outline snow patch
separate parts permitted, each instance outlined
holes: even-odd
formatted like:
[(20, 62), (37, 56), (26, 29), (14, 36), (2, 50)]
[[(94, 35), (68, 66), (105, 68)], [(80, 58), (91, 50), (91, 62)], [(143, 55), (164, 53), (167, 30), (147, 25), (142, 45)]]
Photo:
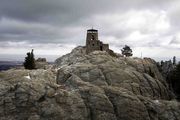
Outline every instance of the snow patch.
[(30, 80), (31, 78), (29, 74), (29, 72), (27, 76), (25, 76), (23, 77)]
[(159, 103), (159, 100), (154, 100), (155, 103)]
[(24, 78), (29, 79), (31, 79), (29, 75), (28, 76), (24, 76)]

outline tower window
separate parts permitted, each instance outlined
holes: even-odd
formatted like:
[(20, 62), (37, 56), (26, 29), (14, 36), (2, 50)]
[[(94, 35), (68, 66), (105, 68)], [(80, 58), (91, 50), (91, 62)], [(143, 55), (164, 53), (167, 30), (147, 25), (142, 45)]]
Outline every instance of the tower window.
[(95, 38), (93, 34), (92, 36), (92, 40), (95, 40)]

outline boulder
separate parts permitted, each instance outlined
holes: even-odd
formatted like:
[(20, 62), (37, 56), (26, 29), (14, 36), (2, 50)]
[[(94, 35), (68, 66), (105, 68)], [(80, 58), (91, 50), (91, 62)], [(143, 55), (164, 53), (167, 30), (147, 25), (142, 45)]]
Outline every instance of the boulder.
[(51, 67), (51, 65), (49, 65), (49, 64), (46, 60), (46, 58), (39, 58), (35, 61), (36, 67), (36, 69), (47, 69)]

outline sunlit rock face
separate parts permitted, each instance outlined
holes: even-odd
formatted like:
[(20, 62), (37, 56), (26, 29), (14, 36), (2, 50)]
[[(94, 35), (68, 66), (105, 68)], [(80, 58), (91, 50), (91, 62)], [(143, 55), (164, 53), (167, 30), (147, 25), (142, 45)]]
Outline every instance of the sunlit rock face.
[(172, 94), (169, 90), (165, 81), (157, 69), (155, 61), (149, 58), (142, 59), (138, 58), (112, 57), (108, 53), (100, 51), (95, 51), (86, 55), (85, 47), (76, 47), (72, 52), (57, 59), (54, 66), (48, 69), (28, 70), (21, 69), (19, 70), (9, 70), (0, 73), (0, 119), (5, 120), (80, 120), (180, 120), (180, 104), (174, 99)]

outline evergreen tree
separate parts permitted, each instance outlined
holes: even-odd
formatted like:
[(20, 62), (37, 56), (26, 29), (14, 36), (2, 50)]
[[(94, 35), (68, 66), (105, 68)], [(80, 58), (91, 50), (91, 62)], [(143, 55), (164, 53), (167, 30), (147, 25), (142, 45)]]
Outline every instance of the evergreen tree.
[(176, 65), (176, 57), (174, 55), (173, 60), (173, 65)]
[(33, 48), (32, 51), (27, 53), (27, 57), (25, 57), (25, 60), (24, 65), (25, 69), (29, 69), (30, 70), (35, 69), (35, 61), (33, 52)]
[(125, 55), (127, 57), (134, 55), (132, 54), (132, 50), (129, 46), (125, 45), (125, 48), (124, 46), (122, 50), (121, 48), (122, 54), (123, 55)]
[(180, 62), (179, 62), (176, 67), (174, 71), (173, 70), (170, 76), (171, 81), (172, 83), (172, 87), (174, 91), (178, 98), (179, 100), (180, 98)]
[(162, 59), (161, 62), (161, 68), (164, 64), (164, 61)]

